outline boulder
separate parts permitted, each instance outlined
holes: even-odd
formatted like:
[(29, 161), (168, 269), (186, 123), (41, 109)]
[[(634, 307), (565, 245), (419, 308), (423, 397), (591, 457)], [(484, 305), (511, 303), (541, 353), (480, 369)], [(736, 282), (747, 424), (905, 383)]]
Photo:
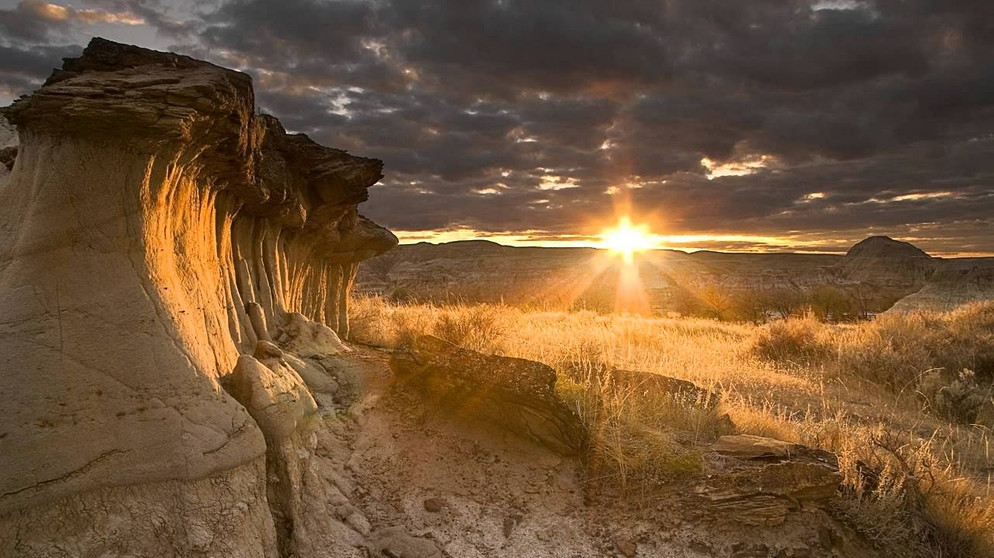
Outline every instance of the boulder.
[(475, 417), (500, 425), (508, 430), (563, 454), (574, 454), (586, 446), (586, 432), (579, 418), (555, 392), (556, 372), (547, 365), (525, 359), (488, 355), (460, 347), (432, 336), (419, 336), (396, 350), (390, 360), (390, 367), (401, 385), (425, 395), (432, 403), (466, 417)]
[(252, 356), (242, 354), (226, 385), (231, 395), (245, 407), (261, 429), (268, 443), (284, 439), (294, 433), (306, 418), (316, 413), (317, 405), (300, 376), (290, 367), (277, 363), (276, 368), (270, 368)]
[(758, 459), (765, 458), (788, 459), (792, 454), (802, 450), (804, 446), (775, 439), (751, 435), (729, 435), (720, 437), (712, 446), (712, 450), (719, 454), (742, 459)]
[(770, 438), (743, 435), (739, 436), (722, 436), (712, 447), (716, 457), (712, 464), (713, 470), (704, 483), (696, 488), (696, 492), (707, 501), (708, 507), (719, 516), (750, 525), (780, 525), (789, 513), (808, 507), (824, 507), (835, 497), (842, 481), (836, 456), (831, 453)]
[(279, 340), (283, 348), (302, 357), (319, 357), (327, 355), (337, 355), (351, 351), (344, 344), (334, 330), (324, 324), (313, 321), (298, 313), (292, 313), (288, 315), (286, 323), (281, 329)]
[(410, 534), (403, 527), (395, 526), (381, 529), (371, 534), (372, 543), (369, 548), (375, 555), (390, 558), (442, 558), (443, 554), (435, 542), (426, 538), (416, 537)]
[[(287, 366), (297, 373), (307, 387), (312, 393), (333, 394), (338, 391), (339, 386), (336, 380), (319, 362), (311, 358), (302, 358), (291, 352), (285, 352), (273, 342), (261, 340), (257, 342), (253, 357), (260, 361), (266, 366), (274, 370), (281, 366)], [(323, 354), (321, 358), (333, 358)]]
[(302, 359), (293, 354), (288, 353), (283, 356), (283, 362), (295, 371), (304, 382), (309, 389), (313, 392), (332, 395), (338, 391), (339, 387), (338, 383), (328, 372), (324, 367), (316, 363), (311, 359)]

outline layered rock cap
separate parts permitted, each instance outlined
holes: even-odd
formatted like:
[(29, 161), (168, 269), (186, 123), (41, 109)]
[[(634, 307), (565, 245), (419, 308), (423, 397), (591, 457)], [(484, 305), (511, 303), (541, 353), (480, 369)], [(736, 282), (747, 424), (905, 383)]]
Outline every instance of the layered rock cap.
[[(0, 111), (17, 130), (17, 147), (4, 145), (0, 182), (0, 402), (0, 548), (14, 536), (55, 544), (67, 533), (99, 527), (92, 514), (117, 506), (135, 515), (118, 523), (142, 531), (140, 513), (195, 489), (202, 506), (182, 513), (232, 517), (231, 533), (247, 533), (242, 551), (256, 540), (261, 547), (272, 545), (272, 522), (256, 512), (236, 517), (224, 506), (265, 498), (267, 442), (284, 436), (313, 411), (313, 401), (294, 371), (268, 373), (250, 356), (260, 341), (276, 340), (288, 347), (339, 347), (348, 333), (348, 295), (359, 263), (396, 245), (395, 235), (358, 214), (357, 206), (382, 176), (382, 162), (322, 146), (301, 134), (288, 134), (275, 118), (256, 113), (250, 76), (184, 56), (96, 39), (76, 58), (67, 59), (39, 90)], [(246, 409), (222, 388), (240, 362), (245, 390), (255, 407), (265, 406), (267, 392), (292, 394), (300, 404), (272, 420), (259, 408)], [(60, 505), (79, 522), (57, 526), (45, 521)], [(183, 548), (171, 539), (164, 548)]]

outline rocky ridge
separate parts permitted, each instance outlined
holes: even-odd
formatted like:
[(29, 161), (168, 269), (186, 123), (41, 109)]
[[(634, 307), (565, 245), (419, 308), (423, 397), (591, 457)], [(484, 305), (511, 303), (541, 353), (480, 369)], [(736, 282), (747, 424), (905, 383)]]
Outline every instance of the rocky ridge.
[[(698, 302), (712, 294), (797, 297), (827, 288), (841, 292), (859, 301), (864, 311), (881, 312), (899, 300), (909, 297), (899, 308), (919, 306), (945, 308), (960, 302), (994, 296), (988, 285), (994, 276), (994, 258), (969, 258), (947, 259), (932, 257), (911, 244), (876, 235), (854, 245), (846, 255), (816, 254), (767, 254), (703, 252), (689, 253), (661, 250), (639, 254), (639, 275), (652, 310), (663, 314), (673, 311), (686, 313), (687, 301)], [(398, 299), (500, 302), (560, 308), (613, 309), (619, 277), (618, 265), (605, 253), (591, 248), (563, 248), (511, 247), (483, 241), (467, 241), (433, 245), (426, 243), (403, 245), (385, 255), (372, 259), (359, 273), (357, 289)]]

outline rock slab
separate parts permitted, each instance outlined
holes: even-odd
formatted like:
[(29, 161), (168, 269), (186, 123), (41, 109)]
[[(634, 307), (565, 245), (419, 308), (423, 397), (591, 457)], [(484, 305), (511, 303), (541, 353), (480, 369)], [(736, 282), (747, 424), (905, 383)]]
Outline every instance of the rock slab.
[(556, 372), (546, 364), (523, 359), (489, 355), (463, 348), (432, 336), (419, 336), (396, 350), (390, 360), (390, 367), (396, 377), (405, 387), (422, 393), (434, 404), (448, 409), (458, 415), (483, 419), (563, 454), (575, 454), (585, 447), (587, 437), (580, 419), (555, 392)]
[(842, 481), (836, 456), (831, 453), (775, 439), (749, 435), (721, 436), (711, 447), (716, 457), (713, 474), (695, 491), (706, 500), (711, 509), (722, 516), (747, 525), (769, 526), (782, 524), (789, 513), (808, 507), (824, 507), (835, 497)]

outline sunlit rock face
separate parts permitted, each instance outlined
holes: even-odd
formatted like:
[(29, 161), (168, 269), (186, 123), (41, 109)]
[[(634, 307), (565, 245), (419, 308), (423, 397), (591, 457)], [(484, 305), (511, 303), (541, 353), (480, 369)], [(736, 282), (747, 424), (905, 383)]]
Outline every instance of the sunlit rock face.
[[(285, 337), (282, 327), (298, 314), (348, 336), (346, 299), (359, 262), (396, 245), (394, 235), (357, 214), (357, 206), (381, 175), (382, 162), (318, 145), (302, 135), (288, 135), (275, 118), (256, 114), (249, 76), (186, 57), (94, 39), (80, 58), (66, 60), (41, 89), (3, 111), (20, 137), (10, 170), (0, 175), (0, 456), (0, 549), (24, 543), (32, 531), (21, 524), (30, 508), (40, 521), (57, 505), (81, 513), (80, 525), (95, 521), (86, 497), (97, 503), (106, 522), (148, 512), (166, 518), (150, 537), (165, 537), (162, 548), (233, 555), (271, 554), (274, 548), (272, 520), (251, 503), (265, 498), (265, 440), (255, 421), (220, 385), (244, 353), (251, 353), (260, 337)], [(169, 534), (169, 514), (180, 514), (188, 526), (205, 520), (204, 533)], [(261, 309), (268, 332), (256, 332), (246, 308), (253, 301)], [(245, 539), (231, 547), (208, 536), (218, 528)], [(66, 546), (86, 555), (87, 546)]]

